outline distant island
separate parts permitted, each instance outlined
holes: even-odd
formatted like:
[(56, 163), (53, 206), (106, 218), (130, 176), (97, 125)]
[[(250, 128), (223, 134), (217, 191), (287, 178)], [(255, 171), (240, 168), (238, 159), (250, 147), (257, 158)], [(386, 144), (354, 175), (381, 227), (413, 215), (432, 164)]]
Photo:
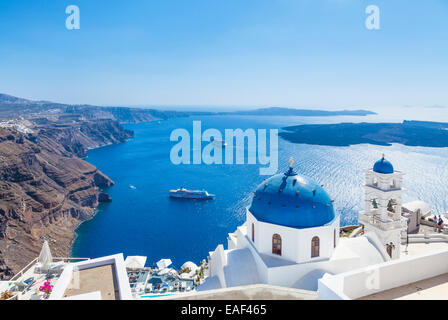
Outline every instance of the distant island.
[(323, 110), (301, 109), (288, 108), (276, 107), (272, 107), (268, 108), (262, 108), (253, 110), (243, 111), (238, 111), (226, 113), (221, 113), (224, 114), (247, 115), (262, 116), (296, 116), (311, 117), (342, 116), (360, 116), (375, 115), (376, 113), (371, 111), (365, 110), (349, 110), (331, 111)]
[(388, 146), (393, 143), (397, 143), (409, 146), (440, 147), (448, 147), (448, 123), (421, 121), (405, 121), (402, 123), (350, 123), (328, 124), (303, 125), (284, 127), (284, 131), (279, 133), (280, 137), (293, 143), (297, 143), (332, 146), (346, 146), (365, 143)]

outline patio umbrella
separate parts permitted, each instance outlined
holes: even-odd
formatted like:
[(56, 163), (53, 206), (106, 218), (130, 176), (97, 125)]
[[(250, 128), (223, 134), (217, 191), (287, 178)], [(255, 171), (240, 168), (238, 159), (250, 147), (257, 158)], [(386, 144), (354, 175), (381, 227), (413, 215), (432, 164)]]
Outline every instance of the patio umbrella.
[(157, 262), (157, 267), (160, 269), (164, 269), (168, 267), (168, 266), (172, 264), (172, 263), (171, 259), (162, 259)]
[(47, 241), (46, 240), (43, 244), (38, 260), (42, 267), (44, 269), (48, 268), (53, 261), (53, 258)]
[(127, 256), (125, 263), (126, 268), (133, 269), (143, 268), (145, 265), (147, 258), (146, 256)]

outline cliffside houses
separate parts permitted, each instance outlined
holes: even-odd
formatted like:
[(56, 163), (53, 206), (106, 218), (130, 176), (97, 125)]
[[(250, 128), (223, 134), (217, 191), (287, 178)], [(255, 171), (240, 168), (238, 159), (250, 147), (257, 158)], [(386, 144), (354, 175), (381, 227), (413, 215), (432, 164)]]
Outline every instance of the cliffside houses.
[(9, 120), (5, 121), (1, 121), (0, 124), (0, 128), (13, 128), (22, 133), (28, 134), (29, 133), (33, 133), (33, 130), (27, 126), (27, 123), (29, 123), (25, 120)]

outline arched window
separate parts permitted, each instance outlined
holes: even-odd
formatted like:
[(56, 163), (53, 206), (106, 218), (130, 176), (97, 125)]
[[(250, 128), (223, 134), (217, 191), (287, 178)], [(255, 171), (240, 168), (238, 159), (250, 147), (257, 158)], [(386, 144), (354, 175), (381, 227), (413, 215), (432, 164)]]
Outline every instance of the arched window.
[(391, 188), (396, 188), (396, 184), (395, 179), (393, 179), (390, 185)]
[(390, 242), (390, 244), (386, 244), (386, 249), (388, 254), (392, 259), (392, 254), (393, 246)]
[(254, 243), (255, 239), (255, 226), (253, 222), (252, 224), (252, 240)]
[(312, 258), (317, 257), (319, 257), (319, 252), (320, 246), (319, 242), (319, 237), (316, 236), (312, 238), (311, 249), (311, 256)]
[(282, 243), (281, 236), (278, 234), (274, 234), (272, 240), (272, 253), (277, 255), (281, 255), (282, 253)]
[[(417, 210), (416, 221), (416, 226), (420, 226), (421, 214), (421, 210), (419, 209)], [(408, 221), (409, 223), (409, 220)]]
[(334, 229), (334, 248), (336, 248), (336, 229)]

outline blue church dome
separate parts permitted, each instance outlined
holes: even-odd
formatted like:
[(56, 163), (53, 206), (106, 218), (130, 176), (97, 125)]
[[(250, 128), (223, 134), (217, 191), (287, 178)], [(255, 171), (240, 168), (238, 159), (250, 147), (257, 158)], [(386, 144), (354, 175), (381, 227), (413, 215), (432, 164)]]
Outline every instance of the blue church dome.
[(390, 174), (394, 173), (394, 168), (392, 164), (387, 160), (385, 159), (384, 154), (382, 158), (382, 159), (379, 160), (374, 164), (373, 171), (379, 173), (386, 174)]
[(331, 222), (335, 219), (335, 214), (332, 201), (326, 191), (312, 179), (303, 175), (297, 175), (291, 167), (285, 174), (278, 174), (271, 177), (260, 184), (254, 193), (254, 197), (251, 206), (249, 210), (256, 219), (263, 222), (295, 228), (306, 228), (322, 226)]

